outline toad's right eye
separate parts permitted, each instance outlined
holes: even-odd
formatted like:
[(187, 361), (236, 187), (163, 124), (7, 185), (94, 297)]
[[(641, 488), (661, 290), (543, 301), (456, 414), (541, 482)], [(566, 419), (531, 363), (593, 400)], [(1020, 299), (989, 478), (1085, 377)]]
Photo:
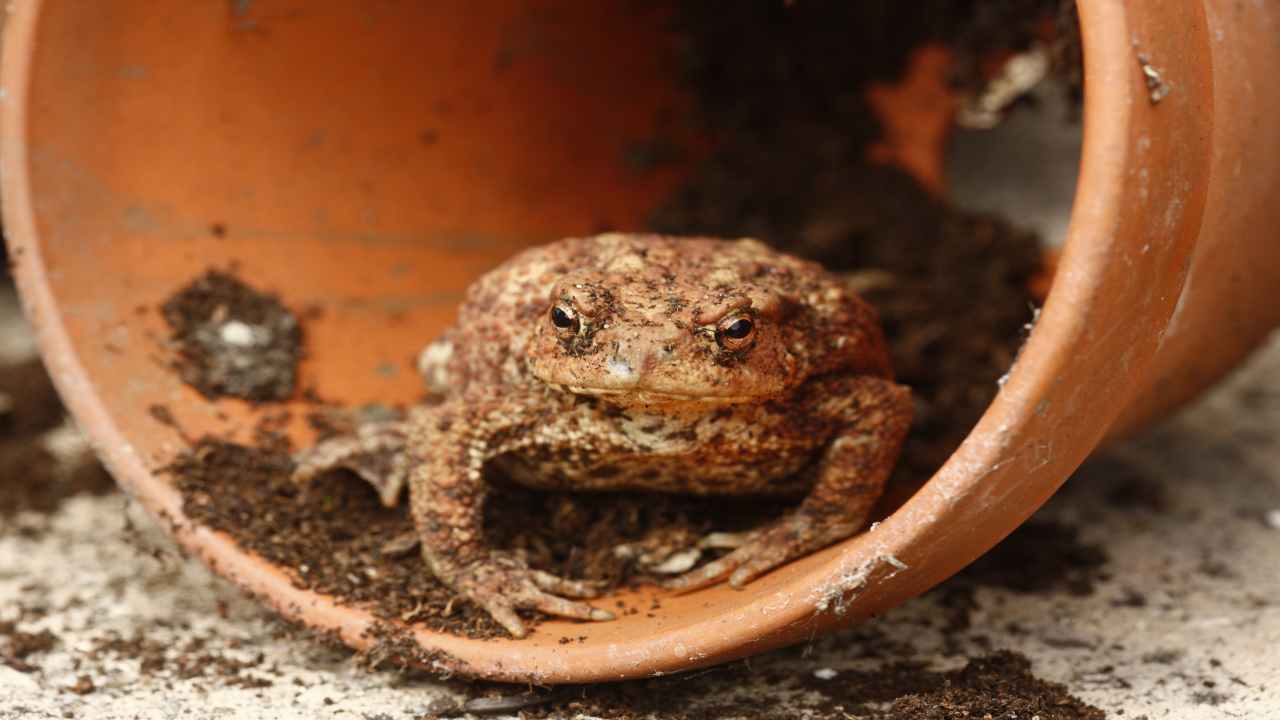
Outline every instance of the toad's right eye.
[(556, 304), (551, 308), (550, 317), (552, 323), (560, 334), (565, 335), (569, 335), (576, 334), (580, 326), (580, 321), (573, 309), (566, 305), (562, 304)]

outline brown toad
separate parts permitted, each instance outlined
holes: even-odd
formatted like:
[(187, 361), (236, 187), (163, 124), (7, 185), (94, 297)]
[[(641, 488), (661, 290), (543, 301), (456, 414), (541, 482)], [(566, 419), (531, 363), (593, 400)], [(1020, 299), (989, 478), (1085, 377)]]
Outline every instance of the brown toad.
[(571, 618), (606, 620), (613, 615), (572, 599), (593, 596), (592, 584), (559, 578), (490, 547), (483, 534), (482, 509), (488, 490), (481, 471), (491, 462), (517, 482), (537, 488), (585, 490), (634, 489), (695, 494), (807, 494), (796, 509), (746, 535), (731, 553), (668, 584), (686, 591), (727, 579), (735, 588), (788, 561), (850, 536), (862, 527), (895, 461), (911, 418), (910, 391), (893, 383), (886, 348), (874, 311), (839, 278), (816, 265), (771, 250), (758, 241), (609, 234), (565, 240), (525, 251), (472, 285), (454, 326), (423, 352), (421, 367), (429, 388), (446, 399), (441, 404), (414, 409), (409, 422), (365, 425), (356, 436), (323, 442), (299, 458), (299, 481), (334, 467), (349, 467), (376, 485), (385, 504), (394, 504), (406, 483), (425, 561), (439, 579), (478, 604), (518, 638), (526, 633), (515, 609), (528, 608)]

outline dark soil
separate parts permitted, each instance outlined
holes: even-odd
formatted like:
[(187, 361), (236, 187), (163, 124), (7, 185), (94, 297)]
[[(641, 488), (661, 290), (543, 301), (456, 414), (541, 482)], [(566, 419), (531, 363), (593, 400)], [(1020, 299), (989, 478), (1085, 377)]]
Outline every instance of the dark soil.
[[(35, 359), (16, 365), (0, 367), (0, 397), (5, 411), (0, 416), (0, 532), (42, 534), (51, 515), (68, 499), (81, 494), (103, 495), (115, 491), (114, 481), (89, 450), (76, 457), (59, 459), (44, 446), (45, 434), (62, 424), (66, 413), (41, 362)], [(181, 678), (218, 676), (228, 683), (260, 688), (265, 679), (242, 672), (256, 664), (234, 660), (219, 653), (202, 652), (192, 645), (177, 650), (137, 637), (127, 640), (106, 637), (86, 656), (92, 660), (107, 652), (118, 657), (136, 657), (147, 670), (166, 669)], [(0, 664), (27, 674), (40, 671), (40, 657), (60, 644), (57, 634), (32, 627), (48, 610), (42, 599), (48, 592), (35, 583), (0, 605), (12, 619), (0, 621)], [(97, 691), (91, 676), (82, 675), (66, 691), (84, 695)]]
[[(1031, 279), (1042, 267), (1041, 249), (1035, 236), (994, 217), (967, 214), (938, 202), (898, 169), (865, 165), (842, 169), (827, 196), (805, 193), (815, 205), (806, 211), (804, 224), (754, 228), (735, 219), (737, 212), (704, 205), (666, 211), (687, 213), (692, 218), (665, 227), (729, 236), (752, 233), (792, 253), (818, 260), (830, 269), (850, 273), (865, 288), (861, 294), (877, 308), (890, 346), (897, 380), (911, 387), (917, 409), (897, 474), (897, 482), (914, 486), (928, 478), (950, 455), (994, 399), (1000, 378), (1010, 368), (1034, 315), (1036, 300), (1029, 290)], [(723, 175), (740, 179), (732, 206), (752, 207), (761, 205), (748, 181), (759, 173), (740, 169)], [(718, 199), (733, 191), (722, 187), (716, 190)], [(800, 158), (801, 165), (817, 161)]]
[(91, 694), (97, 690), (97, 688), (91, 677), (87, 675), (80, 675), (74, 684), (68, 687), (67, 690), (79, 695), (86, 695)]
[[(176, 647), (150, 639), (139, 633), (129, 637), (109, 633), (98, 639), (86, 655), (88, 659), (99, 662), (107, 658), (138, 661), (138, 672), (149, 675), (164, 674), (181, 680), (204, 679), (217, 679), (222, 686), (250, 688), (270, 687), (274, 682), (266, 677), (263, 654), (259, 653), (247, 659), (236, 659), (220, 651), (212, 651), (207, 648), (209, 639), (194, 635), (181, 645)], [(87, 690), (69, 689), (78, 693), (91, 692), (95, 689), (90, 681)]]
[[(654, 230), (731, 236), (752, 235), (855, 276), (882, 316), (899, 380), (913, 388), (917, 415), (889, 496), (904, 498), (944, 462), (992, 400), (1033, 316), (1029, 282), (1042, 266), (1037, 238), (995, 218), (966, 214), (935, 198), (897, 169), (867, 163), (864, 149), (880, 132), (862, 97), (868, 82), (896, 80), (910, 49), (926, 41), (949, 40), (963, 58), (1022, 48), (1058, 0), (1009, 0), (994, 3), (936, 2), (933, 15), (896, 3), (801, 2), (789, 7), (771, 0), (719, 6), (687, 2), (674, 23), (689, 40), (681, 66), (700, 103), (701, 120), (721, 139), (718, 150), (652, 218)], [(480, 637), (500, 632), (487, 616), (431, 579), (416, 552), (397, 547), (411, 526), (404, 508), (382, 509), (371, 490), (348, 475), (331, 476), (303, 494), (288, 481), (288, 449), (276, 440), (254, 449), (205, 439), (169, 468), (187, 497), (186, 512), (197, 521), (233, 534), (248, 548), (293, 571), (296, 584), (368, 607), (383, 619), (420, 623), (434, 629)], [(694, 539), (708, 531), (748, 528), (780, 509), (778, 504), (646, 495), (582, 495), (503, 488), (487, 506), (488, 533), (499, 546), (521, 551), (536, 568), (618, 584), (641, 582), (634, 558), (663, 539)], [(203, 392), (266, 400), (289, 395), (301, 331), (278, 299), (254, 291), (229, 275), (211, 270), (164, 305), (183, 359), (178, 369)], [(272, 329), (273, 338), (290, 340), (265, 361), (218, 342), (231, 320)], [(958, 76), (973, 75), (978, 64), (959, 62)], [(323, 431), (334, 423), (316, 413)]]
[(384, 509), (370, 488), (352, 477), (338, 475), (320, 479), (304, 494), (289, 478), (293, 463), (286, 449), (251, 448), (206, 438), (168, 467), (185, 496), (184, 513), (195, 522), (232, 533), (244, 547), (292, 571), (297, 586), (338, 596), (351, 603), (368, 605), (384, 619), (421, 623), (431, 628), (470, 635), (491, 635), (501, 630), (486, 615), (435, 580), (416, 552), (386, 554), (383, 548), (412, 528), (406, 508)]
[[(676, 31), (689, 38), (676, 64), (695, 92), (705, 124), (720, 137), (730, 133), (724, 146), (731, 155), (744, 139), (767, 140), (782, 153), (821, 146), (805, 130), (837, 129), (845, 140), (839, 146), (855, 151), (878, 134), (863, 103), (861, 90), (871, 83), (897, 81), (912, 50), (927, 43), (950, 46), (956, 59), (950, 73), (955, 86), (968, 93), (982, 90), (990, 74), (992, 61), (1029, 48), (1042, 35), (1046, 25), (1053, 26), (1056, 73), (1071, 85), (1079, 70), (1079, 40), (1073, 0), (919, 0), (910, 4), (890, 0), (777, 2), (773, 0), (747, 0), (726, 5), (690, 0), (677, 4), (674, 23)], [(756, 175), (753, 179), (785, 189), (782, 179)], [(799, 194), (792, 187), (786, 195)]]
[(1023, 593), (1039, 593), (1056, 592), (1079, 596), (1092, 595), (1109, 557), (1101, 546), (1083, 543), (1079, 540), (1077, 528), (1054, 522), (1032, 520), (1022, 525), (997, 546), (957, 575), (952, 582), (997, 587)]
[[(60, 460), (44, 446), (45, 435), (63, 422), (66, 413), (39, 359), (21, 363), (0, 367), (0, 479), (0, 533), (32, 534), (41, 532), (50, 517), (67, 499), (82, 494), (102, 495), (115, 490), (113, 480), (89, 451), (78, 457)], [(0, 621), (0, 664), (24, 673), (37, 672), (39, 657), (58, 645), (58, 637), (47, 630), (36, 630), (28, 624), (44, 615), (45, 609), (38, 604), (27, 606), (17, 598), (5, 598), (0, 603), (0, 609), (12, 619)], [(33, 595), (40, 596), (39, 588), (31, 590)]]
[[(341, 472), (319, 479), (304, 492), (288, 478), (293, 464), (285, 447), (248, 447), (206, 437), (165, 470), (175, 478), (185, 497), (184, 512), (196, 522), (234, 534), (246, 548), (292, 571), (296, 585), (370, 607), (380, 618), (422, 624), (429, 628), (484, 638), (503, 632), (486, 614), (436, 581), (425, 568), (416, 549), (399, 543), (412, 528), (405, 506), (384, 509), (369, 486)], [(588, 504), (572, 493), (543, 493), (506, 486), (488, 509), (486, 521), (489, 534), (500, 547), (523, 551), (535, 567), (615, 583), (640, 583), (652, 578), (633, 572), (633, 561), (616, 557), (614, 548), (628, 543), (643, 547), (648, 538), (697, 537), (714, 528), (736, 527), (723, 521), (726, 513), (740, 525), (750, 526), (764, 515), (756, 502), (629, 494), (596, 495)]]
[(252, 288), (228, 272), (211, 269), (166, 300), (161, 309), (172, 333), (170, 338), (175, 354), (173, 366), (183, 380), (210, 399), (228, 396), (254, 401), (275, 401), (287, 399), (293, 394), (297, 379), (297, 366), (302, 354), (302, 330), (297, 318), (275, 296)]
[[(789, 710), (817, 720), (859, 718), (870, 720), (952, 720), (965, 718), (999, 720), (1103, 720), (1104, 712), (1071, 696), (1064, 686), (1032, 676), (1030, 660), (1016, 653), (1003, 651), (971, 660), (964, 668), (950, 672), (935, 672), (922, 663), (893, 662), (871, 671), (841, 670), (825, 681), (811, 674), (767, 666), (756, 670), (744, 663), (699, 674), (624, 683), (557, 689), (540, 693), (503, 687), (480, 693), (479, 697), (458, 707), (442, 708), (427, 717), (448, 717), (471, 713), (521, 710), (521, 717), (530, 719), (584, 716), (624, 720), (659, 718), (666, 720), (710, 720), (727, 717), (750, 720), (779, 717), (774, 706), (783, 696)], [(745, 684), (759, 689), (762, 677), (770, 689), (768, 697), (748, 697), (740, 691)]]
[(888, 716), (905, 720), (949, 720), (953, 718), (1039, 718), (1043, 720), (1101, 720), (1106, 716), (1102, 711), (1071, 696), (1063, 685), (1039, 680), (1030, 674), (1030, 662), (1024, 657), (1007, 651), (971, 661), (965, 668), (945, 675), (942, 687), (931, 692), (905, 696), (895, 700)]
[(0, 432), (9, 437), (33, 437), (52, 429), (61, 424), (65, 416), (65, 410), (44, 366), (38, 358), (0, 368), (0, 397), (5, 398), (1, 404), (5, 410), (0, 415)]
[[(493, 503), (486, 514), (486, 532), (501, 546), (523, 553), (533, 565), (560, 574), (604, 581), (606, 586), (639, 585), (661, 580), (639, 568), (635, 556), (651, 549), (690, 547), (709, 532), (748, 530), (778, 513), (779, 501), (765, 502), (749, 497), (715, 497), (701, 498), (649, 493), (601, 493), (585, 501), (580, 494), (560, 492), (547, 493), (506, 485), (501, 489), (501, 500)], [(627, 608), (624, 613), (643, 612), (647, 608)], [(707, 553), (704, 561), (716, 555)]]
[[(910, 17), (932, 17), (926, 25), (905, 22), (901, 4), (814, 2), (689, 7), (684, 26), (700, 56), (691, 66), (709, 122), (731, 130), (725, 154), (712, 159), (689, 187), (654, 217), (655, 226), (676, 231), (758, 235), (783, 248), (876, 280), (866, 294), (881, 310), (901, 380), (915, 388), (919, 413), (897, 483), (908, 484), (927, 477), (953, 449), (994, 394), (996, 380), (1014, 358), (1028, 315), (1027, 279), (1038, 270), (1039, 252), (1033, 238), (994, 218), (966, 216), (928, 197), (900, 172), (861, 163), (861, 149), (878, 133), (855, 91), (873, 79), (892, 79), (911, 43), (943, 36), (962, 48), (1016, 47), (1026, 42), (1029, 24), (1016, 22), (1057, 3), (1049, 0), (1010, 0), (984, 3), (937, 2)], [(186, 513), (195, 520), (235, 534), (246, 547), (293, 571), (297, 584), (368, 606), (383, 617), (481, 637), (498, 631), (489, 618), (430, 579), (415, 552), (394, 549), (409, 526), (404, 509), (384, 510), (369, 489), (346, 475), (322, 479), (305, 494), (288, 481), (289, 449), (268, 421), (258, 434), (261, 447), (247, 448), (212, 439), (200, 440), (169, 468), (186, 496)], [(499, 545), (523, 551), (537, 567), (618, 583), (639, 581), (633, 562), (612, 552), (621, 543), (644, 549), (655, 536), (692, 536), (758, 522), (761, 510), (749, 502), (627, 495), (580, 496), (505, 488), (488, 512), (489, 533)], [(1104, 714), (1031, 674), (1028, 659), (1001, 651), (948, 673), (902, 658), (872, 670), (842, 670), (826, 681), (805, 672), (765, 670), (776, 692), (810, 692), (810, 718), (1026, 718), (1095, 720)], [(273, 296), (254, 291), (230, 274), (211, 270), (165, 303), (182, 378), (208, 397), (235, 396), (262, 403), (293, 396), (302, 337), (297, 319)], [(440, 714), (520, 712), (522, 717), (700, 718), (777, 716), (767, 702), (734, 693), (754, 671), (745, 663), (688, 676), (542, 691), (475, 684), (471, 703)], [(95, 461), (64, 474), (34, 439), (61, 421), (63, 412), (38, 363), (0, 371), (0, 392), (13, 399), (13, 410), (0, 414), (0, 477), (28, 479), (0, 489), (0, 520), (21, 510), (52, 512), (68, 496), (111, 489), (110, 479)], [(1086, 593), (1105, 556), (1060, 525), (1026, 527), (962, 577), (962, 586), (993, 584), (1033, 593), (1058, 587)], [(253, 688), (272, 684), (259, 656), (243, 660), (208, 651), (200, 637), (173, 648), (141, 636), (106, 635), (87, 652), (86, 659), (136, 659), (140, 671)], [(0, 663), (28, 673), (38, 669), (30, 662), (57, 645), (56, 635), (0, 622)], [(418, 647), (389, 629), (385, 640), (360, 658), (365, 667), (424, 661)], [(976, 53), (961, 53), (957, 82), (978, 84)], [(768, 95), (769, 117), (737, 108), (737, 98)], [(225, 326), (238, 321), (248, 328), (251, 344), (226, 343)], [(91, 675), (82, 675), (65, 691), (85, 695), (98, 691)], [(771, 109), (801, 99), (783, 118)], [(157, 405), (156, 421), (172, 423), (172, 415)], [(722, 38), (705, 34), (722, 25), (732, 29)], [(706, 57), (721, 59), (709, 72)]]
[[(990, 551), (933, 591), (946, 613), (946, 628), (949, 640), (955, 640), (955, 633), (970, 629), (970, 613), (979, 607), (975, 590), (980, 587), (994, 587), (1026, 594), (1058, 593), (1074, 596), (1092, 595), (1097, 583), (1107, 579), (1105, 568), (1108, 557), (1103, 547), (1080, 542), (1078, 528), (1051, 521), (1033, 519), (1021, 526)], [(1129, 595), (1124, 602), (1145, 602)]]
[[(682, 5), (677, 25), (692, 38), (684, 65), (699, 100), (704, 123), (717, 140), (717, 149), (680, 191), (650, 217), (655, 229), (675, 233), (757, 237), (789, 252), (820, 261), (830, 269), (857, 275), (866, 297), (880, 311), (899, 381), (911, 387), (918, 407), (896, 480), (909, 487), (927, 479), (948, 457), (994, 398), (998, 379), (1008, 370), (1034, 313), (1029, 283), (1043, 265), (1038, 238), (1000, 219), (961, 211), (932, 196), (899, 169), (866, 162), (867, 146), (880, 136), (880, 127), (864, 98), (869, 83), (897, 81), (911, 49), (927, 42), (944, 42), (957, 49), (955, 69), (958, 84), (978, 88), (983, 57), (1026, 48), (1039, 20), (1059, 14), (1060, 0), (930, 1), (916, 3), (816, 1), (790, 4), (759, 1), (723, 5), (691, 2)], [(1064, 28), (1075, 27), (1068, 12)]]
[(0, 663), (20, 672), (28, 673), (36, 671), (37, 667), (28, 662), (28, 658), (49, 651), (57, 645), (57, 637), (48, 631), (30, 632), (21, 630), (15, 622), (0, 622)]
[(84, 493), (98, 495), (111, 492), (115, 486), (110, 476), (90, 453), (63, 463), (43, 445), (43, 436), (63, 422), (65, 411), (44, 368), (37, 358), (26, 362), (0, 368), (0, 396), (4, 410), (0, 417), (0, 529), (20, 512), (26, 511), (46, 515), (54, 511), (68, 498)]

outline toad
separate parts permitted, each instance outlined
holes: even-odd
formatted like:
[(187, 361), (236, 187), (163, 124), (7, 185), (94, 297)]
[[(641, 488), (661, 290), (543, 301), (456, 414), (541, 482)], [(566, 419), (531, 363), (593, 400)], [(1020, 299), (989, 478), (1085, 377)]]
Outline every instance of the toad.
[(908, 389), (893, 382), (888, 354), (876, 314), (840, 277), (756, 241), (627, 234), (568, 239), (526, 250), (471, 285), (453, 326), (423, 351), (419, 364), (428, 387), (444, 401), (413, 409), (406, 421), (367, 424), (353, 435), (330, 439), (301, 454), (294, 477), (301, 483), (335, 467), (348, 467), (375, 485), (384, 504), (394, 505), (406, 487), (423, 558), (434, 576), (484, 609), (514, 637), (528, 632), (516, 610), (531, 609), (569, 618), (607, 621), (613, 614), (582, 601), (597, 594), (597, 586), (528, 567), (520, 558), (489, 546), (484, 535), (482, 507), (491, 493), (483, 472), (490, 465), (518, 483), (536, 488), (581, 491), (630, 490), (702, 494), (804, 495), (798, 505), (771, 523), (734, 537), (736, 550), (668, 581), (672, 589), (688, 592), (723, 580), (738, 588), (776, 567), (856, 534), (866, 522), (899, 453), (913, 409)]

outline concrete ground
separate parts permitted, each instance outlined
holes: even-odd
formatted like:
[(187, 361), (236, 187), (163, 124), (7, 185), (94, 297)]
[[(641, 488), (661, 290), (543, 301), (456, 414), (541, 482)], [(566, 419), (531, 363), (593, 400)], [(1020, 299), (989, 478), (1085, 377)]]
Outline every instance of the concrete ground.
[[(1023, 537), (1010, 566), (969, 574), (877, 620), (815, 644), (804, 652), (785, 651), (754, 659), (730, 677), (713, 672), (687, 680), (682, 696), (714, 700), (736, 694), (774, 700), (781, 716), (840, 717), (816, 710), (823, 689), (787, 681), (816, 673), (839, 684), (841, 672), (878, 669), (895, 660), (915, 660), (945, 670), (997, 648), (1024, 652), (1041, 678), (1065, 683), (1073, 694), (1119, 718), (1280, 718), (1280, 433), (1280, 337), (1197, 406), (1139, 438), (1097, 456), (1036, 518), (1037, 527), (1055, 529)], [(121, 494), (71, 497), (52, 513), (26, 513), (0, 522), (0, 620), (29, 635), (52, 632), (48, 647), (27, 656), (25, 672), (0, 662), (0, 718), (415, 718), (475, 691), (466, 684), (391, 670), (364, 671), (348, 653), (295, 634), (194, 561), (181, 558), (164, 535)], [(27, 338), (7, 303), (0, 317), (9, 319), (4, 356), (31, 352)], [(63, 451), (76, 448), (75, 430), (62, 429), (50, 438)], [(1019, 561), (1036, 581), (1021, 583)], [(15, 474), (0, 483), (23, 483)]]
[[(1203, 401), (1169, 422), (1088, 462), (1034, 521), (1040, 531), (1015, 537), (1001, 561), (953, 581), (885, 616), (799, 650), (785, 650), (685, 680), (680, 697), (708, 704), (736, 695), (776, 704), (779, 717), (855, 717), (823, 708), (820, 699), (845, 678), (907, 659), (946, 671), (998, 648), (1027, 655), (1037, 676), (1057, 682), (1114, 718), (1280, 718), (1280, 392), (1279, 337)], [(474, 693), (475, 687), (413, 673), (362, 669), (352, 654), (299, 635), (195, 562), (181, 557), (163, 533), (120, 493), (72, 496), (52, 512), (0, 517), (0, 656), (16, 635), (40, 642), (19, 664), (0, 661), (0, 718), (351, 718), (381, 720), (420, 717)], [(950, 172), (981, 192), (958, 195), (969, 206), (1005, 211), (1052, 237), (1061, 237), (1079, 139), (1069, 134), (1046, 139), (1014, 121), (1007, 136), (961, 136)], [(29, 355), (34, 351), (10, 296), (0, 299), (0, 364)], [(76, 453), (79, 436), (68, 426), (46, 438), (61, 453)], [(1022, 169), (1059, 168), (1050, 178), (1005, 172), (1022, 154)], [(1028, 183), (1045, 188), (1043, 207), (1025, 207)], [(0, 485), (26, 481), (19, 468), (0, 478)], [(985, 164), (992, 157), (1012, 158), (1012, 163)], [(689, 709), (672, 705), (669, 716)]]

